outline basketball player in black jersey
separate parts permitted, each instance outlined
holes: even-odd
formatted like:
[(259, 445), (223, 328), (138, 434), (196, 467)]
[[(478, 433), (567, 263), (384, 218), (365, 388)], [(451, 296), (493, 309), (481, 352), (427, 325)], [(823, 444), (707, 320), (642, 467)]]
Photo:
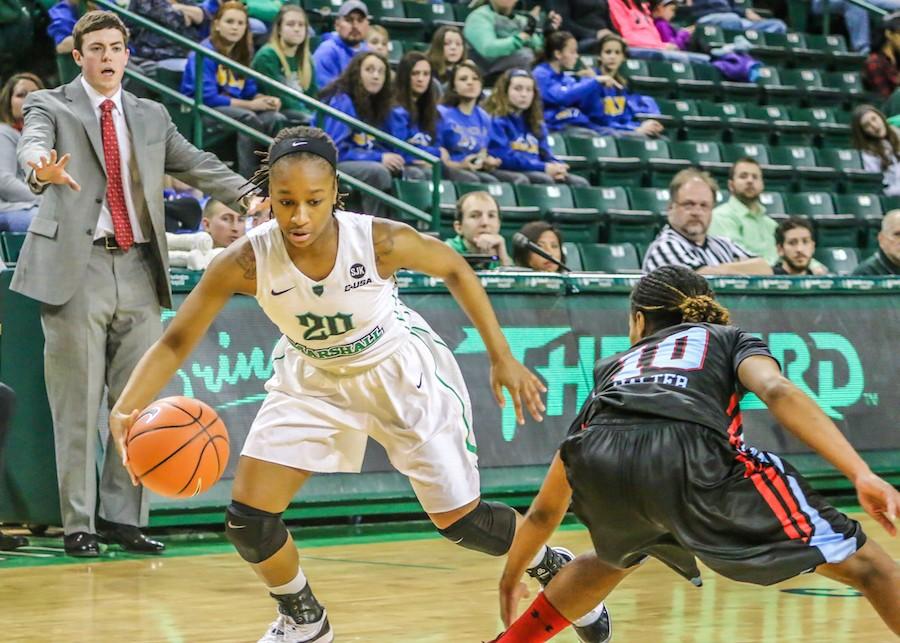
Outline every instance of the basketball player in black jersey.
[[(502, 619), (509, 629), (495, 641), (506, 643), (537, 643), (546, 641), (600, 601), (648, 555), (657, 558), (695, 584), (701, 585), (695, 557), (717, 572), (734, 580), (769, 585), (811, 570), (860, 590), (895, 634), (900, 634), (900, 568), (876, 542), (867, 539), (858, 523), (824, 502), (790, 464), (773, 454), (759, 451), (743, 444), (739, 399), (748, 390), (758, 395), (779, 422), (848, 477), (855, 486), (861, 506), (893, 536), (900, 494), (871, 470), (817, 405), (782, 375), (764, 342), (729, 324), (728, 311), (716, 302), (705, 278), (683, 267), (665, 266), (643, 277), (632, 293), (629, 329), (632, 349), (600, 361), (595, 368), (595, 388), (577, 416), (515, 538), (500, 584)], [(513, 623), (518, 602), (526, 593), (520, 580), (527, 564), (560, 523), (570, 503), (575, 514), (589, 529), (595, 549), (562, 568), (523, 616)]]

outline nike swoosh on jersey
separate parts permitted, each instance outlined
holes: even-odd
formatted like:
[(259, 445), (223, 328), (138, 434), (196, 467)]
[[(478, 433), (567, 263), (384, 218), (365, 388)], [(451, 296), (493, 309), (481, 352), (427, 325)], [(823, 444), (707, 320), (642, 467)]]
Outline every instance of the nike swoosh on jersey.
[(292, 287), (279, 291), (275, 291), (273, 288), (271, 291), (271, 295), (274, 296), (278, 296), (283, 294), (289, 291), (294, 289), (296, 286), (292, 286)]

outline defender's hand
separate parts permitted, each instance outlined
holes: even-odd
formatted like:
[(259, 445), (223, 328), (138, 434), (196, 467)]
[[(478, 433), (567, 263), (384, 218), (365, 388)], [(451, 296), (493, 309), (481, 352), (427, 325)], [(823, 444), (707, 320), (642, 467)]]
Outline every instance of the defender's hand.
[(505, 386), (513, 401), (518, 425), (524, 425), (523, 400), (531, 416), (538, 421), (543, 421), (542, 412), (546, 409), (540, 394), (548, 391), (543, 383), (528, 369), (514, 358), (507, 357), (491, 365), (491, 383), (495, 398), (499, 406), (503, 408), (505, 404), (502, 390)]

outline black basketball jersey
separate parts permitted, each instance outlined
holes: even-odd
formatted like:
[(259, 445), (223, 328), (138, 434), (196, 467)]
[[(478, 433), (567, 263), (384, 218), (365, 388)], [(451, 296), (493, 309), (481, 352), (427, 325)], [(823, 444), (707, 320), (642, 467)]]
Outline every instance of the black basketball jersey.
[(703, 425), (726, 433), (736, 401), (745, 392), (737, 379), (737, 368), (745, 358), (754, 355), (772, 356), (765, 343), (736, 327), (700, 323), (678, 325), (665, 328), (643, 339), (628, 350), (598, 361), (594, 373), (595, 387), (572, 426), (569, 433), (575, 432), (587, 425), (601, 423), (604, 415), (620, 417), (624, 415), (653, 416)]

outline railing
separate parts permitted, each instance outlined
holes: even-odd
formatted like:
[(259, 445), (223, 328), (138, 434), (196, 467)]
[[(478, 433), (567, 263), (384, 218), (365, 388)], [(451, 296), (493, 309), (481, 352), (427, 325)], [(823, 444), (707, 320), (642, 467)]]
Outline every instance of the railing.
[(178, 45), (195, 53), (195, 89), (193, 99), (141, 73), (129, 68), (125, 72), (127, 76), (165, 96), (191, 108), (193, 140), (194, 145), (202, 148), (204, 127), (203, 116), (225, 124), (263, 144), (271, 144), (272, 138), (252, 128), (205, 105), (202, 99), (203, 59), (207, 57), (241, 74), (300, 101), (315, 111), (322, 112), (343, 122), (352, 128), (360, 130), (414, 157), (430, 164), (432, 172), (432, 214), (427, 213), (342, 172), (337, 172), (341, 181), (367, 194), (377, 197), (392, 207), (428, 224), (433, 231), (438, 231), (440, 223), (440, 188), (442, 175), (440, 159), (412, 145), (333, 108), (298, 91), (234, 61), (219, 53), (194, 42), (108, 0), (95, 0), (96, 6), (116, 13), (127, 20), (168, 38)]

